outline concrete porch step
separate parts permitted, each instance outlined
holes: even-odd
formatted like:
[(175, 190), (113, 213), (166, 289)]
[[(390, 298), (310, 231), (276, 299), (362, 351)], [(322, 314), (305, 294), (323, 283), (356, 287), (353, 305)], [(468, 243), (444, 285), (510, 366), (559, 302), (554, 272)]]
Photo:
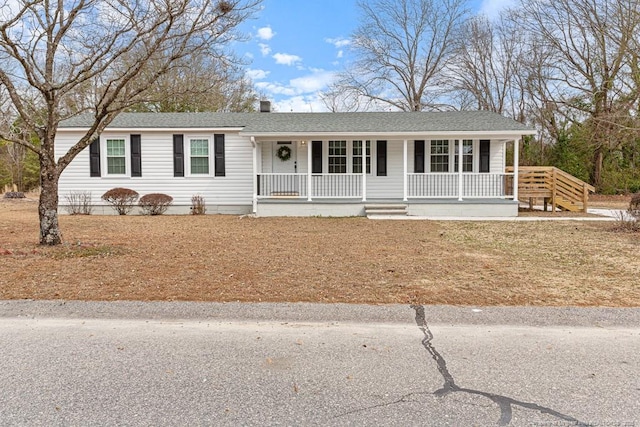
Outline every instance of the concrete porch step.
[(374, 215), (383, 215), (402, 216), (406, 216), (407, 212), (407, 206), (403, 204), (369, 204), (365, 206), (365, 215), (368, 217)]

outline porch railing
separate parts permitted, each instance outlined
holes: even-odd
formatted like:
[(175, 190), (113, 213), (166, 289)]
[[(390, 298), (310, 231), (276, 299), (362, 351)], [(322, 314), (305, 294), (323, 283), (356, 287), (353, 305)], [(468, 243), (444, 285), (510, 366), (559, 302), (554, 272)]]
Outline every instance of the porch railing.
[[(408, 198), (415, 198), (506, 198), (513, 197), (513, 174), (505, 173), (500, 174), (478, 173), (465, 173), (461, 175), (457, 173), (422, 173), (416, 174), (412, 173), (408, 175)], [(462, 176), (462, 194), (460, 195), (459, 180)]]
[(459, 175), (451, 173), (426, 173), (414, 174), (407, 174), (408, 184), (408, 189), (407, 194), (409, 198), (449, 198), (458, 197), (458, 183)]
[[(500, 173), (496, 174), (482, 173), (465, 173), (461, 175), (457, 173), (408, 173), (407, 178), (407, 198), (415, 198), (488, 198), (513, 198), (513, 173)], [(311, 179), (311, 198), (363, 198), (363, 174), (312, 174)], [(275, 198), (279, 197), (308, 198), (308, 174), (287, 174), (263, 173), (257, 175), (257, 197), (262, 198)], [(402, 197), (404, 187), (400, 186), (397, 190), (397, 197)], [(460, 191), (459, 180), (462, 176), (462, 196)], [(370, 186), (376, 185), (371, 182)]]
[(257, 196), (265, 198), (270, 197), (307, 197), (307, 174), (287, 174), (271, 173), (269, 174), (259, 174), (257, 177)]
[(312, 196), (322, 198), (361, 198), (363, 194), (362, 191), (362, 174), (314, 174), (312, 177)]
[(513, 197), (513, 173), (490, 174), (486, 173), (471, 173), (467, 174), (463, 174), (463, 198), (509, 198)]

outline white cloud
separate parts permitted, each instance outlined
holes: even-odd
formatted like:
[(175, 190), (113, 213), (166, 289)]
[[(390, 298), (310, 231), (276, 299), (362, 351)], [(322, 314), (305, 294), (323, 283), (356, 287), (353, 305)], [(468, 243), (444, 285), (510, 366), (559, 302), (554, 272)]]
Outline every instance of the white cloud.
[(506, 9), (515, 5), (515, 0), (483, 0), (478, 11), (482, 14), (486, 15), (489, 19), (493, 19), (497, 18), (502, 10)]
[(270, 46), (266, 44), (262, 43), (257, 44), (259, 45), (262, 56), (266, 56), (270, 54), (271, 50)]
[(268, 82), (258, 82), (254, 84), (258, 90), (269, 94), (275, 95), (294, 96), (296, 95), (296, 91), (292, 88), (278, 83)]
[(315, 94), (310, 96), (296, 96), (275, 102), (274, 107), (275, 111), (282, 112), (323, 112), (328, 111), (326, 107), (319, 97)]
[(270, 71), (267, 71), (259, 69), (247, 69), (246, 74), (246, 76), (252, 80), (261, 80), (266, 78), (270, 73)]
[(344, 54), (343, 50), (339, 50), (336, 57), (338, 58), (342, 58)]
[[(326, 88), (333, 80), (335, 76), (333, 72), (321, 70), (318, 70), (306, 76), (292, 79), (286, 85), (280, 83), (261, 81), (254, 84), (260, 90), (273, 95), (298, 96), (316, 93)], [(261, 70), (249, 70), (246, 74), (250, 76), (257, 75), (264, 79), (268, 73)]]
[(276, 61), (277, 64), (287, 65), (290, 66), (302, 60), (302, 58), (296, 55), (287, 54), (281, 53), (277, 53), (273, 55), (273, 57)]
[(268, 27), (263, 27), (258, 29), (257, 31), (257, 35), (260, 39), (268, 41), (274, 37), (276, 33), (270, 28), (272, 27), (266, 26)]
[(325, 42), (330, 43), (328, 44), (333, 44), (335, 48), (341, 48), (347, 46), (351, 44), (351, 40), (346, 38), (325, 38)]
[(315, 70), (312, 74), (290, 80), (290, 86), (295, 89), (296, 92), (300, 94), (316, 92), (323, 90), (333, 81), (335, 73), (321, 70)]

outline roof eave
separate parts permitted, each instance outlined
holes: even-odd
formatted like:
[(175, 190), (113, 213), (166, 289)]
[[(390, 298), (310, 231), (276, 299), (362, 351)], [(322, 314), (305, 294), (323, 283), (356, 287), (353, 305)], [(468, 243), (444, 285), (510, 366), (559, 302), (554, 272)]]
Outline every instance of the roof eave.
[(536, 135), (538, 131), (532, 130), (505, 130), (501, 131), (422, 131), (400, 132), (341, 132), (337, 131), (333, 132), (262, 132), (240, 131), (240, 136), (245, 136), (259, 138), (291, 138), (293, 139), (321, 137), (356, 137), (367, 138), (394, 137), (401, 138), (427, 137), (450, 136), (463, 137), (467, 136), (476, 138), (481, 137), (492, 138), (506, 138), (511, 137), (518, 138), (524, 135)]
[[(102, 132), (140, 132), (144, 131), (163, 132), (186, 132), (184, 133), (193, 132), (238, 132), (242, 131), (243, 127), (168, 127), (115, 127), (109, 126)], [(89, 127), (59, 127), (57, 131), (80, 131), (85, 132), (89, 130)]]

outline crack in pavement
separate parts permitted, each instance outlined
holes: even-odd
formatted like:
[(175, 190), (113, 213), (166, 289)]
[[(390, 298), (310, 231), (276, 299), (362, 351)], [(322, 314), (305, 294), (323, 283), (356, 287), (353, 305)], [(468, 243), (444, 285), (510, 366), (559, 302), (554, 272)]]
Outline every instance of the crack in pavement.
[[(541, 413), (550, 415), (578, 426), (587, 426), (589, 425), (569, 416), (549, 408), (534, 403), (521, 401), (508, 397), (487, 392), (460, 387), (455, 382), (447, 367), (446, 361), (436, 349), (432, 343), (433, 335), (426, 321), (424, 307), (420, 305), (411, 305), (410, 307), (416, 312), (415, 319), (417, 325), (424, 335), (422, 342), (423, 346), (431, 356), (437, 364), (437, 368), (444, 380), (444, 386), (432, 393), (436, 396), (443, 397), (452, 393), (464, 393), (486, 397), (499, 406), (501, 414), (497, 424), (504, 426), (509, 425), (512, 419), (512, 410), (513, 406), (519, 406), (528, 409), (540, 411)], [(402, 402), (402, 398), (398, 402)]]
[(414, 392), (406, 394), (394, 401), (379, 404), (353, 410), (337, 415), (334, 419), (357, 413), (404, 403), (416, 402), (409, 399), (414, 396), (432, 394), (440, 398), (455, 393), (464, 393), (486, 397), (496, 404), (500, 410), (500, 417), (497, 425), (506, 426), (511, 423), (513, 414), (513, 405), (550, 415), (576, 426), (586, 427), (590, 425), (580, 421), (568, 415), (563, 414), (550, 408), (533, 403), (521, 401), (505, 396), (487, 392), (465, 388), (458, 386), (448, 369), (446, 361), (442, 355), (438, 352), (432, 343), (433, 335), (426, 321), (424, 307), (420, 305), (410, 305), (416, 314), (415, 319), (417, 325), (424, 335), (422, 342), (423, 346), (431, 356), (436, 363), (438, 371), (444, 379), (443, 387), (433, 392)]

